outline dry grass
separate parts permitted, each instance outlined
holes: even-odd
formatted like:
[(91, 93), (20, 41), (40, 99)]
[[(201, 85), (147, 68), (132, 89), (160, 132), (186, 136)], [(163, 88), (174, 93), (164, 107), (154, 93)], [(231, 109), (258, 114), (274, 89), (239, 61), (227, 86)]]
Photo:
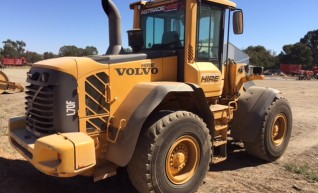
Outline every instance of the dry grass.
[(297, 165), (293, 163), (288, 163), (290, 164), (285, 164), (284, 167), (287, 171), (297, 174), (299, 174), (305, 177), (310, 180), (312, 180), (318, 182), (318, 177), (317, 168), (316, 168), (313, 166), (311, 166), (307, 163), (301, 165)]

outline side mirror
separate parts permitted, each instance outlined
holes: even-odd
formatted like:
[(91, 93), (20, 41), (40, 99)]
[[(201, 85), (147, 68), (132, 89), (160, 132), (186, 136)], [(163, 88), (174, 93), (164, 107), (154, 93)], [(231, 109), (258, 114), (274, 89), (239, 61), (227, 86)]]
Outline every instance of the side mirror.
[(234, 34), (243, 34), (244, 27), (243, 16), (243, 12), (242, 10), (238, 10), (233, 13), (233, 28)]

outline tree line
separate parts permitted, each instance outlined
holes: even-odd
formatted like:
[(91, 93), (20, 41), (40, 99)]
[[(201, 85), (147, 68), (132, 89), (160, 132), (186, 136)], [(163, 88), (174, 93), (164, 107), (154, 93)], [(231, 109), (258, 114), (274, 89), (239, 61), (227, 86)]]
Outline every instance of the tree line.
[[(318, 30), (313, 30), (315, 31), (310, 31), (302, 38), (297, 43), (293, 44), (284, 45), (281, 53), (277, 55), (274, 51), (266, 49), (264, 46), (250, 46), (243, 50), (250, 56), (250, 65), (261, 66), (265, 69), (278, 69), (280, 66), (280, 64), (302, 64), (304, 69), (310, 69), (314, 66), (318, 66)], [(53, 58), (65, 56), (77, 56), (98, 55), (98, 50), (93, 46), (87, 46), (84, 48), (79, 48), (73, 45), (69, 45), (61, 47), (57, 55), (50, 52), (44, 52), (43, 54), (39, 54), (35, 52), (25, 50), (26, 43), (22, 41), (13, 41), (9, 39), (3, 42), (3, 48), (0, 48), (0, 59), (4, 57), (15, 58), (25, 57), (29, 63), (34, 63), (40, 60)], [(130, 48), (125, 48), (126, 53), (131, 52)]]
[(263, 46), (250, 46), (244, 50), (250, 57), (250, 65), (261, 66), (265, 69), (278, 69), (280, 66), (280, 64), (301, 64), (303, 67), (303, 69), (312, 69), (313, 66), (318, 66), (318, 30), (313, 30), (315, 31), (310, 31), (302, 38), (297, 43), (293, 44), (284, 45), (282, 49), (284, 50), (281, 53), (277, 55), (274, 51), (268, 50)]
[(34, 63), (41, 60), (66, 56), (80, 56), (97, 55), (98, 51), (96, 47), (92, 46), (87, 46), (84, 48), (79, 48), (73, 45), (69, 45), (61, 47), (58, 54), (55, 54), (51, 52), (45, 52), (42, 54), (37, 53), (32, 51), (26, 51), (25, 46), (26, 48), (26, 44), (25, 42), (20, 40), (16, 41), (10, 40), (12, 39), (8, 39), (2, 42), (3, 46), (0, 50), (0, 60), (5, 57), (8, 58), (18, 58), (25, 57), (29, 64), (30, 63)]

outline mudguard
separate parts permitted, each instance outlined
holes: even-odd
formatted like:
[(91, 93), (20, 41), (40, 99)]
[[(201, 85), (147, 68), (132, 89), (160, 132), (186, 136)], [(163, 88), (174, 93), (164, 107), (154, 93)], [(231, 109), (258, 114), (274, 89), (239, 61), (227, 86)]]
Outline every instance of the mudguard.
[(150, 82), (148, 83), (140, 83), (136, 85), (128, 95), (124, 101), (120, 106), (117, 115), (120, 116), (130, 115), (126, 126), (124, 130), (120, 134), (118, 139), (116, 143), (110, 143), (108, 150), (106, 154), (106, 159), (120, 166), (126, 166), (129, 162), (134, 152), (135, 147), (141, 130), (144, 123), (148, 117), (153, 111), (163, 100), (170, 92), (189, 92), (194, 95), (195, 105), (200, 105), (201, 110), (201, 114), (205, 114), (206, 118), (202, 117), (207, 124), (209, 128), (213, 122), (213, 115), (209, 109), (207, 104), (205, 98), (203, 91), (198, 87), (194, 85), (182, 83), (174, 82)]
[(266, 110), (277, 97), (280, 91), (274, 89), (254, 86), (248, 88), (246, 92), (245, 92), (239, 97), (238, 104), (238, 110), (234, 114), (234, 118), (231, 124), (231, 134), (235, 139), (242, 140), (248, 142), (253, 142), (256, 140), (262, 126)]

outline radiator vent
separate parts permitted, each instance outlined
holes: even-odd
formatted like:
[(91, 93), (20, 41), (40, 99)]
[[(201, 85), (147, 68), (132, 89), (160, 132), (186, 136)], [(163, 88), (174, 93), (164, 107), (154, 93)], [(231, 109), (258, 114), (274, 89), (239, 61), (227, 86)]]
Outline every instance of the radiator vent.
[(43, 86), (32, 84), (27, 86), (26, 97), (25, 96), (26, 102), (26, 126), (29, 131), (38, 136), (46, 135), (51, 134), (55, 132), (54, 128), (53, 103), (53, 86)]

